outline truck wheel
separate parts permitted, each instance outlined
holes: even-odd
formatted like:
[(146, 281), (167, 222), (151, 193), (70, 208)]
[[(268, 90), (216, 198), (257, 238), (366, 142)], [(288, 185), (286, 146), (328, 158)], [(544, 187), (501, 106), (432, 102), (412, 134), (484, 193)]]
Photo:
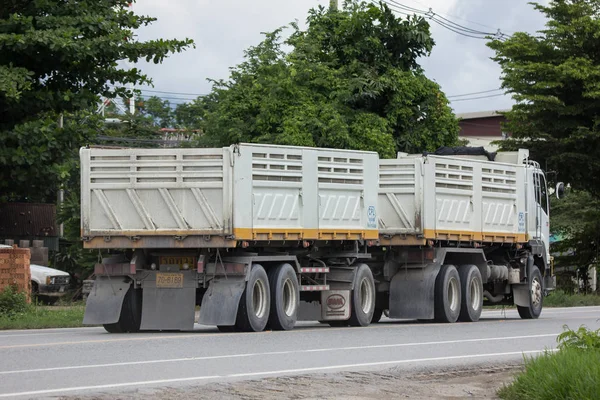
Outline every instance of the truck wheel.
[(236, 320), (236, 328), (238, 331), (253, 332), (259, 332), (264, 330), (269, 319), (270, 301), (270, 293), (268, 277), (263, 267), (258, 264), (253, 264), (245, 289), (242, 295)]
[(348, 321), (349, 326), (368, 326), (371, 322), (374, 313), (376, 296), (374, 280), (370, 268), (365, 264), (361, 264), (358, 268), (355, 279), (354, 289), (351, 296), (352, 301), (351, 306), (351, 315)]
[(443, 265), (440, 270), (436, 279), (435, 288), (435, 310), (434, 312), (435, 320), (439, 322), (446, 322), (451, 323), (456, 322), (459, 316), (461, 308), (461, 298), (460, 277), (454, 265)]
[(123, 300), (123, 303), (119, 320), (117, 323), (103, 325), (106, 331), (110, 333), (124, 333), (128, 332), (132, 333), (140, 331), (142, 308), (142, 290), (131, 287), (128, 291)]
[(537, 266), (533, 266), (528, 277), (529, 299), (529, 306), (517, 306), (518, 313), (522, 319), (537, 319), (541, 314), (543, 306), (543, 295), (542, 276)]
[(384, 310), (380, 308), (375, 308), (371, 319), (371, 323), (377, 323), (381, 320), (383, 313)]
[(270, 270), (268, 274), (271, 297), (271, 305), (268, 325), (274, 330), (289, 330), (293, 329), (297, 320), (297, 315), (299, 304), (299, 285), (295, 270), (290, 264), (282, 264), (277, 267)]
[(481, 315), (483, 306), (483, 286), (481, 274), (478, 268), (474, 265), (464, 265), (459, 268), (459, 273), (461, 288), (461, 308), (459, 316), (459, 321), (466, 322), (474, 322), (478, 321)]

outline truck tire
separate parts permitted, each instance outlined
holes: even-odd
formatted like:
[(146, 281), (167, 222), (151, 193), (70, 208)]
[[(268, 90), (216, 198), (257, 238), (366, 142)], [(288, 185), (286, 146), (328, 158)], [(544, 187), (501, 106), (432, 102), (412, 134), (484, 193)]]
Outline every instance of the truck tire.
[(543, 306), (543, 294), (542, 277), (538, 267), (534, 265), (530, 271), (528, 279), (529, 306), (517, 306), (518, 313), (522, 319), (537, 319), (541, 314)]
[(368, 326), (371, 322), (375, 307), (376, 298), (375, 285), (372, 273), (369, 267), (365, 264), (361, 264), (356, 272), (354, 288), (351, 295), (351, 315), (348, 321), (349, 326)]
[(459, 273), (461, 288), (461, 307), (459, 317), (459, 321), (464, 322), (475, 322), (479, 320), (483, 309), (483, 286), (481, 274), (478, 268), (474, 265), (464, 265), (459, 268)]
[(436, 279), (435, 288), (435, 305), (434, 312), (435, 320), (439, 322), (452, 323), (456, 322), (459, 316), (461, 308), (461, 291), (460, 278), (456, 267), (452, 265), (443, 265), (440, 270)]
[(295, 270), (291, 265), (286, 263), (271, 269), (268, 273), (271, 297), (271, 305), (268, 326), (273, 330), (289, 330), (293, 329), (296, 323), (299, 304), (299, 285)]
[(380, 308), (375, 308), (371, 320), (371, 324), (376, 323), (377, 323), (381, 320), (383, 313), (384, 310)]
[(118, 323), (104, 324), (103, 326), (108, 333), (132, 333), (139, 332), (141, 323), (142, 305), (142, 290), (130, 287), (124, 298)]
[(236, 330), (244, 332), (259, 332), (264, 330), (267, 324), (269, 318), (270, 302), (270, 295), (269, 282), (267, 274), (263, 267), (258, 264), (254, 264), (251, 269), (246, 286), (241, 298), (236, 319)]

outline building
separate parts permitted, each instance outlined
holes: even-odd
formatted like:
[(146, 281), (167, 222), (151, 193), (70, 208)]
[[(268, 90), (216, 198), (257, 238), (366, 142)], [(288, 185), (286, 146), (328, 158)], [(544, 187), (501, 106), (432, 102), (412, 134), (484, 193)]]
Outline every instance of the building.
[(483, 146), (489, 151), (496, 151), (499, 147), (491, 144), (492, 142), (505, 139), (510, 135), (503, 131), (501, 124), (506, 120), (504, 116), (499, 113), (508, 111), (510, 110), (500, 110), (496, 111), (487, 111), (456, 114), (459, 121), (460, 131), (459, 135), (460, 139), (467, 139), (469, 146)]

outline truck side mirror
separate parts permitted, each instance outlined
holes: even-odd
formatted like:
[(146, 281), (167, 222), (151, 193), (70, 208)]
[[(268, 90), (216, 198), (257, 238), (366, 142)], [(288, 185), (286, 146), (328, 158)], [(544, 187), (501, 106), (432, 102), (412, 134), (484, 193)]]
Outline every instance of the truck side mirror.
[(556, 195), (558, 199), (562, 199), (560, 198), (564, 197), (565, 191), (565, 186), (563, 182), (559, 182), (556, 186)]

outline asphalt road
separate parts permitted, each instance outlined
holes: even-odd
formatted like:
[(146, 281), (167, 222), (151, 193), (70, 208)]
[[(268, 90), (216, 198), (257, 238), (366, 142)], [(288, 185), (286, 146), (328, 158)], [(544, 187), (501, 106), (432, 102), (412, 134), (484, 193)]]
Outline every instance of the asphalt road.
[(483, 362), (500, 364), (522, 360), (524, 354), (532, 356), (556, 347), (556, 339), (564, 324), (576, 329), (583, 324), (593, 329), (600, 329), (600, 307), (545, 309), (539, 320), (520, 320), (515, 310), (484, 311), (481, 321), (474, 323), (439, 324), (410, 321), (391, 321), (384, 318), (381, 323), (365, 328), (334, 328), (316, 323), (301, 323), (295, 330), (287, 332), (238, 333), (219, 333), (216, 328), (195, 325), (196, 331), (183, 333), (163, 332), (115, 335), (106, 333), (102, 328), (59, 329), (0, 332), (0, 398), (49, 398), (64, 395), (112, 393), (139, 388), (161, 388), (287, 375), (396, 368), (413, 369), (427, 367), (461, 367)]

